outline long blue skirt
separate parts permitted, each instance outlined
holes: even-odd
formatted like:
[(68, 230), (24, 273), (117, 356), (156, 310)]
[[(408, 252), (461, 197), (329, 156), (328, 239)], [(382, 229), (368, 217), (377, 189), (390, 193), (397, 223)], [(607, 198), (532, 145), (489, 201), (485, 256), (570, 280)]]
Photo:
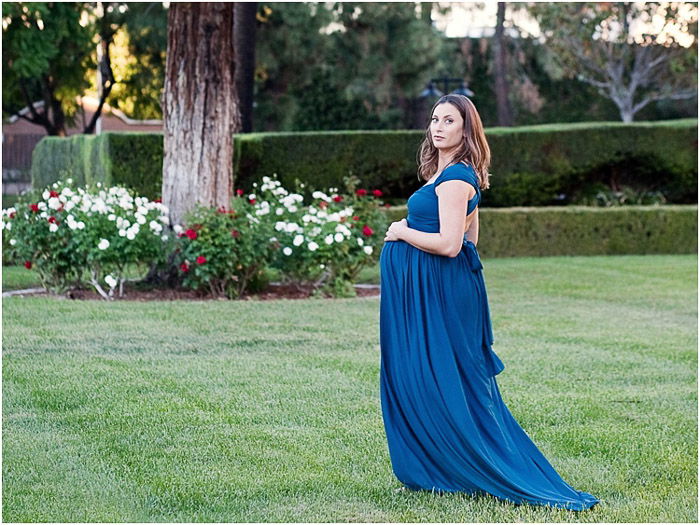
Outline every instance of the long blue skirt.
[(505, 366), (492, 349), (493, 337), (488, 303), (480, 259), (475, 244), (465, 240), (460, 254), (454, 258), (431, 254), (402, 241), (386, 241), (380, 256), (380, 341), (381, 353), (380, 386), (381, 405), (389, 452), (395, 476), (409, 489), (491, 495), (516, 504), (527, 503), (583, 511), (600, 502), (594, 495), (576, 490), (564, 481), (520, 426), (502, 400), (495, 377)]

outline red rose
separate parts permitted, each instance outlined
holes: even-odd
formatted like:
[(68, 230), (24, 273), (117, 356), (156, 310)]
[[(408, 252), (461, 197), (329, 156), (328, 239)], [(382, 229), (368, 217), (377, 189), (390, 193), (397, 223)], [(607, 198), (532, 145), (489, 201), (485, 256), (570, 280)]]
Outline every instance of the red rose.
[(381, 190), (377, 189), (375, 190), (373, 190), (373, 195), (376, 197), (381, 197), (383, 193), (382, 192)]
[(234, 229), (234, 230), (231, 231), (232, 237), (237, 238), (241, 235), (239, 231)]
[(360, 219), (360, 217), (358, 216), (353, 216), (353, 220), (357, 220), (356, 221)]
[(192, 229), (188, 229), (185, 233), (186, 236), (191, 240), (193, 240), (197, 238), (197, 233), (196, 231)]
[(365, 189), (360, 189), (356, 190), (356, 195), (360, 196), (364, 196), (367, 194), (367, 190)]
[(366, 236), (371, 236), (374, 232), (370, 227), (365, 224), (363, 228), (362, 233)]
[(56, 223), (56, 218), (53, 216), (51, 216), (47, 219), (49, 223)]
[(205, 257), (200, 255), (196, 259), (197, 264), (204, 264), (207, 260)]
[(39, 208), (37, 204), (29, 204), (29, 206), (32, 212), (38, 212), (39, 210)]
[(220, 213), (226, 213), (226, 209), (222, 206), (220, 206), (217, 208), (217, 212)]
[(32, 265), (32, 262), (27, 260), (24, 264), (25, 268), (30, 269), (31, 269)]
[(17, 212), (12, 212), (9, 216), (10, 219), (13, 219), (15, 217), (16, 213)]
[(240, 196), (244, 194), (242, 193), (244, 193), (242, 189), (237, 189), (236, 192), (237, 195)]
[(256, 203), (256, 199), (254, 197), (253, 199), (249, 199), (249, 203), (251, 204), (255, 204)]
[(333, 197), (333, 200), (336, 202), (340, 202), (344, 199), (343, 198), (341, 195), (337, 195)]
[(51, 190), (50, 193), (50, 197), (55, 197), (55, 198), (59, 197), (59, 193), (54, 190)]
[(162, 199), (160, 198), (155, 199), (153, 202), (158, 203), (162, 203)]
[(187, 263), (185, 262), (183, 262), (180, 266), (181, 271), (185, 272), (189, 271), (189, 267)]

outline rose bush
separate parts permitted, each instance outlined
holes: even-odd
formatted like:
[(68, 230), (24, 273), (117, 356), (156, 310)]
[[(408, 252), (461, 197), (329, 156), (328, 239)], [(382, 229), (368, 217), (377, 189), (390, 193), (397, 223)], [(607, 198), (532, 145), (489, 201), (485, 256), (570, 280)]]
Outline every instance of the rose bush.
[(150, 201), (144, 197), (135, 196), (125, 188), (117, 186), (105, 189), (98, 183), (93, 187), (80, 188), (74, 187), (70, 178), (64, 182), (58, 181), (40, 192), (32, 191), (21, 196), (15, 206), (2, 211), (2, 229), (9, 242), (12, 257), (21, 260), (27, 268), (35, 268), (44, 287), (57, 293), (61, 293), (89, 282), (105, 299), (111, 299), (116, 288), (123, 295), (124, 272), (127, 264), (145, 268), (163, 257), (168, 236), (162, 231), (168, 222), (167, 209), (159, 202)]
[(304, 206), (301, 193), (289, 193), (276, 178), (264, 176), (260, 187), (254, 182), (253, 193), (244, 196), (239, 189), (229, 209), (213, 209), (199, 206), (185, 218), (184, 224), (173, 226), (179, 241), (179, 263), (184, 285), (196, 290), (208, 290), (215, 296), (239, 297), (249, 286), (262, 278), (266, 266), (276, 269), (284, 283), (311, 285), (321, 293), (336, 296), (354, 295), (353, 281), (363, 266), (375, 262), (382, 239), (378, 234), (386, 229), (386, 218), (381, 210), (380, 191), (354, 190), (354, 179), (346, 180), (350, 195), (341, 195), (331, 191), (331, 196), (318, 190), (312, 193), (313, 202)]
[(184, 224), (174, 226), (174, 231), (178, 236), (177, 261), (183, 278), (181, 283), (186, 287), (197, 290), (207, 290), (214, 296), (225, 296), (231, 299), (239, 297), (248, 289), (252, 287), (258, 289), (264, 283), (265, 271), (275, 247), (270, 239), (272, 229), (270, 223), (255, 216), (255, 204), (242, 196), (240, 192), (232, 200), (230, 209), (220, 208), (216, 209), (199, 205), (184, 217)]
[(387, 226), (386, 216), (381, 209), (381, 190), (369, 192), (365, 189), (356, 189), (357, 177), (345, 177), (344, 182), (347, 192), (339, 195), (336, 188), (330, 188), (328, 194), (322, 191), (315, 191), (311, 194), (312, 202), (302, 206), (302, 196), (297, 193), (289, 193), (276, 178), (263, 177), (260, 192), (264, 202), (277, 201), (282, 205), (275, 207), (275, 236), (280, 248), (271, 264), (281, 272), (284, 281), (311, 284), (322, 292), (334, 296), (355, 296), (353, 283), (360, 270), (365, 266), (376, 262), (383, 237), (379, 235)]

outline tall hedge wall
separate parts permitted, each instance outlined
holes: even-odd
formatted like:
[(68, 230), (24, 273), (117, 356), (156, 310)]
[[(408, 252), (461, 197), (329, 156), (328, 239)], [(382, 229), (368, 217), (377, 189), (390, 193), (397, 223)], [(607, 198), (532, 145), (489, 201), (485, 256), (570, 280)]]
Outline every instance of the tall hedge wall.
[[(630, 177), (652, 188), (663, 191), (676, 203), (697, 203), (697, 118), (662, 122), (557, 124), (509, 128), (488, 128), (486, 132), (492, 152), (491, 188), (482, 195), (485, 207), (530, 206), (557, 204), (556, 195), (569, 195), (587, 184), (608, 177), (618, 177), (622, 183)], [(249, 191), (253, 182), (265, 175), (277, 174), (286, 186), (292, 187), (295, 178), (306, 182), (308, 187), (323, 188), (341, 185), (343, 176), (351, 173), (359, 176), (363, 186), (380, 189), (389, 197), (405, 199), (420, 185), (416, 173), (416, 154), (424, 135), (422, 131), (353, 131), (243, 134), (235, 136), (233, 165), (237, 186)], [(160, 194), (163, 151), (161, 134), (108, 132), (97, 136), (46, 137), (35, 148), (32, 165), (32, 185), (42, 187), (69, 172), (78, 181), (102, 181), (107, 184), (125, 184), (152, 198)]]

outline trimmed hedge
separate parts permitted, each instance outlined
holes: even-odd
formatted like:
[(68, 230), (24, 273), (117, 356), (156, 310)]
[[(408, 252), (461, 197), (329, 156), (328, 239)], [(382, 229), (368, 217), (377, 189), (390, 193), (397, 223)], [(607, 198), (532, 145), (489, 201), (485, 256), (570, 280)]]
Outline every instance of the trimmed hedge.
[[(633, 123), (605, 122), (543, 125), (506, 128), (488, 128), (486, 132), (492, 151), (491, 188), (482, 196), (485, 207), (561, 205), (590, 184), (613, 177), (621, 183), (633, 183), (662, 192), (674, 203), (697, 203), (697, 118), (670, 121)], [(296, 178), (313, 188), (341, 187), (343, 177), (352, 173), (360, 178), (364, 187), (381, 189), (388, 198), (405, 199), (420, 186), (417, 176), (416, 155), (425, 132), (418, 130), (401, 131), (337, 131), (239, 134), (235, 137), (233, 163), (237, 186), (249, 192), (254, 181), (275, 173), (286, 187), (293, 188)], [(60, 178), (63, 170), (79, 181), (101, 181), (106, 184), (126, 184), (152, 199), (160, 195), (163, 153), (162, 134), (109, 132), (96, 136), (75, 135), (67, 138), (46, 137), (35, 147), (32, 165), (33, 187), (42, 187)], [(557, 200), (557, 195), (565, 195), (564, 200)]]
[[(505, 257), (573, 255), (668, 254), (687, 254), (698, 253), (698, 205), (693, 205), (627, 206), (603, 208), (573, 206), (484, 209), (479, 210), (479, 234), (478, 245), (479, 253), (485, 257)], [(389, 222), (401, 220), (406, 214), (406, 206), (388, 208)]]
[(57, 137), (46, 137), (39, 142), (33, 151), (31, 172), (33, 188), (43, 188), (62, 178), (71, 177), (79, 185), (91, 184), (99, 182), (107, 186), (119, 184), (132, 188), (139, 194), (154, 199), (160, 196), (162, 181), (163, 151), (163, 136), (159, 133), (133, 132), (125, 133), (108, 132), (98, 135), (73, 135), (67, 138)]

